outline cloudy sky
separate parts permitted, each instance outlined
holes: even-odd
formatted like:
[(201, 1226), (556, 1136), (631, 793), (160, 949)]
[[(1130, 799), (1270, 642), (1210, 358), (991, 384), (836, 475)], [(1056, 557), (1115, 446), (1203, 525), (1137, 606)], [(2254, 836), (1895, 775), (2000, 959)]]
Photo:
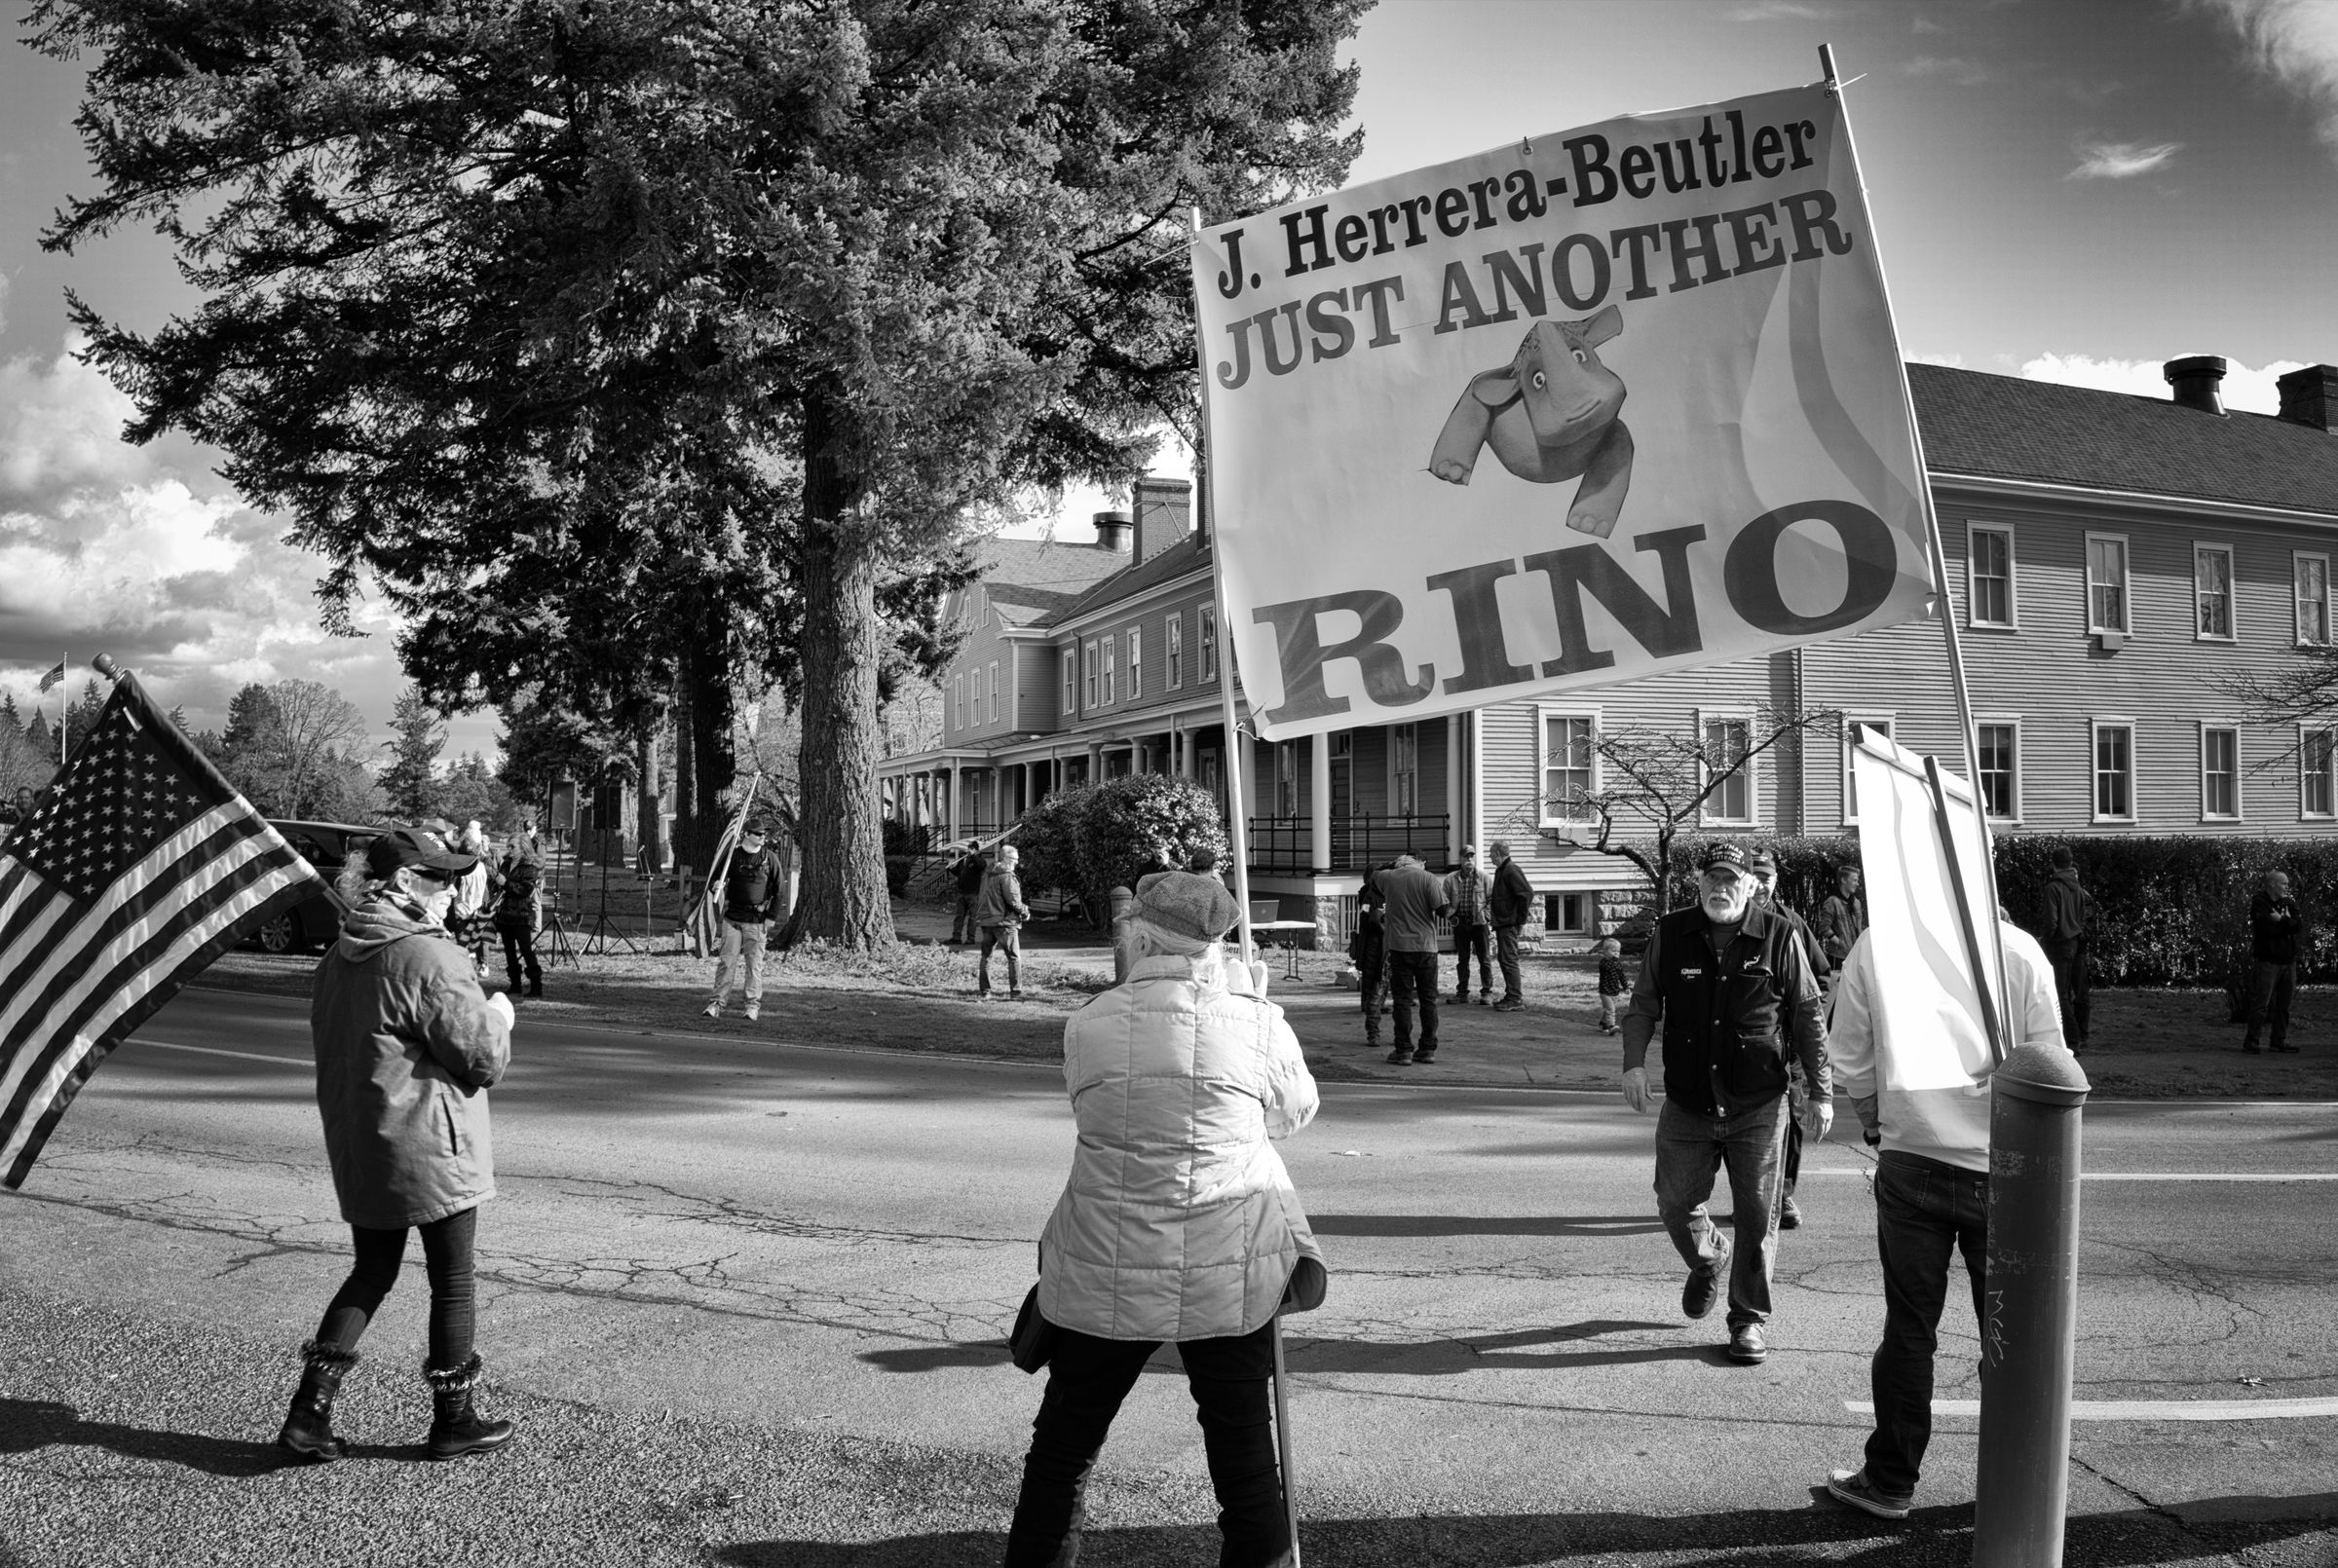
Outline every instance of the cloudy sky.
[[(1382, 0), (1358, 38), (1363, 180), (1630, 112), (1707, 102), (1817, 78), (1817, 45), (1831, 43), (1842, 74), (1905, 355), (1966, 367), (2165, 396), (2159, 365), (2177, 355), (2214, 352), (2232, 360), (2228, 403), (2271, 412), (2274, 375), (2338, 356), (2338, 0), (2022, 0), (1949, 4), (1905, 0)], [(320, 563), (280, 543), (280, 525), (241, 504), (191, 443), (121, 444), (127, 401), (70, 355), (60, 293), (67, 280), (106, 313), (148, 326), (191, 303), (159, 241), (126, 233), (68, 259), (39, 252), (39, 223), (88, 177), (72, 125), (80, 74), (9, 42), (0, 56), (0, 682), (21, 701), (58, 654), (112, 651), (202, 724), (216, 724), (241, 682), (301, 676), (337, 685), (384, 728), (400, 680), (383, 623), (368, 640), (329, 639), (316, 628), (311, 589)], [(492, 745), (492, 717), (456, 723), (457, 748)], [(1075, 494), (1062, 508), (1074, 531), (1108, 498)], [(1183, 454), (1164, 452), (1160, 467), (1183, 472)]]

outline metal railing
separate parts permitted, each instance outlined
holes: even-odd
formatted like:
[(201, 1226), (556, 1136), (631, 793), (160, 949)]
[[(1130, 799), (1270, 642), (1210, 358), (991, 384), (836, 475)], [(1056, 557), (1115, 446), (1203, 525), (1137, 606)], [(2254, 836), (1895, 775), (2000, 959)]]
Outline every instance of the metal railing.
[[(1408, 852), (1433, 865), (1443, 864), (1447, 853), (1449, 816), (1431, 815), (1332, 817), (1329, 871), (1362, 871)], [(1248, 819), (1250, 861), (1256, 869), (1303, 873), (1314, 869), (1310, 817), (1253, 817)]]

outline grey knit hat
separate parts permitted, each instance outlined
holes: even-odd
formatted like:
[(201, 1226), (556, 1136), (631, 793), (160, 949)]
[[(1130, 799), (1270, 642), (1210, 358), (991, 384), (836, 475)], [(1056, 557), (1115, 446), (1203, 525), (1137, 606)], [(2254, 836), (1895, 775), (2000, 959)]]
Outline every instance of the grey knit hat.
[(1232, 893), (1217, 878), (1177, 870), (1147, 875), (1137, 884), (1133, 915), (1174, 934), (1201, 941), (1218, 941), (1239, 919), (1240, 908)]

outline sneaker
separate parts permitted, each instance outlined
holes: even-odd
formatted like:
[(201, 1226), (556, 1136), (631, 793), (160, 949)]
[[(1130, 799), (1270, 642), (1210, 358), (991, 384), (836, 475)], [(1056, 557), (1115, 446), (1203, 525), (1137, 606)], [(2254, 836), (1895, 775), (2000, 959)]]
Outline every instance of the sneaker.
[(1780, 1209), (1778, 1226), (1782, 1230), (1797, 1230), (1801, 1224), (1801, 1213), (1792, 1196), (1789, 1195), (1783, 1198)]
[(979, 1003), (987, 1003), (993, 999), (992, 992), (986, 989), (977, 990), (976, 999)]
[(1464, 989), (1455, 992), (1451, 999), (1451, 1005), (1457, 1006), (1466, 1006), (1469, 1002), (1469, 993)]
[(1501, 1012), (1511, 1012), (1523, 1010), (1525, 1004), (1522, 997), (1505, 997), (1491, 1004), (1494, 1011)]
[(1011, 1001), (1020, 1001), (1025, 999), (1024, 993), (1017, 989), (1011, 989), (1008, 993), (1008, 999)]
[(743, 1015), (746, 1021), (752, 1022), (758, 1020), (760, 1015), (760, 1002), (750, 1001), (744, 1007)]
[(1747, 1324), (1733, 1329), (1725, 1352), (1729, 1360), (1738, 1364), (1758, 1364), (1766, 1360), (1766, 1346), (1763, 1329), (1760, 1325)]
[(1481, 991), (1477, 998), (1477, 1005), (1484, 1006), (1491, 1006), (1494, 1000), (1493, 993), (1490, 991)]
[(1681, 1299), (1681, 1311), (1689, 1320), (1700, 1320), (1709, 1314), (1718, 1296), (1722, 1264), (1728, 1259), (1725, 1250), (1710, 1264), (1691, 1270), (1684, 1285)]
[(719, 1019), (722, 1014), (722, 1005), (719, 1000), (709, 1002), (702, 1010), (702, 1016), (709, 1019)]
[(1414, 1064), (1429, 1064), (1435, 1060), (1435, 1049), (1416, 1050), (1413, 1058)]
[(2276, 1044), (2269, 1047), (2272, 1052), (2283, 1054), (2297, 1054), (2301, 1048), (2287, 1044)]
[(1887, 1493), (1874, 1486), (1862, 1469), (1831, 1471), (1827, 1490), (1837, 1501), (1881, 1518), (1896, 1520), (1906, 1519), (1912, 1507), (1912, 1496)]
[(1414, 1054), (1407, 1048), (1400, 1047), (1391, 1051), (1385, 1060), (1392, 1064), (1411, 1064), (1414, 1060)]
[(2244, 1042), (2240, 1049), (2246, 1054), (2263, 1054), (2260, 1046), (2253, 1042)]

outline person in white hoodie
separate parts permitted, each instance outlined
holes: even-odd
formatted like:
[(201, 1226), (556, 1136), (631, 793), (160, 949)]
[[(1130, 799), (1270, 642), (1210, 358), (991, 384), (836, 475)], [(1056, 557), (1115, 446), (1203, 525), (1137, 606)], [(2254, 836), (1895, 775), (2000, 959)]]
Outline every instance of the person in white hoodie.
[[(1880, 1146), (1872, 1184), (1887, 1315), (1870, 1372), (1875, 1420), (1861, 1469), (1831, 1471), (1828, 1490), (1839, 1501), (1882, 1518), (1906, 1517), (1930, 1437), (1935, 1355), (1953, 1253), (1963, 1253), (1978, 1325), (1984, 1303), (1991, 1092), (1984, 1073), (1960, 1082), (1956, 1049), (1937, 1027), (1908, 1032), (1906, 1012), (1882, 1013), (1870, 933), (1863, 933), (1849, 951), (1833, 996), (1828, 1040), (1838, 1097), (1850, 1099), (1868, 1144)], [(2012, 1043), (2064, 1047), (2052, 963), (2032, 935), (2000, 921), (2010, 1015), (2017, 1035)]]
[(1133, 963), (1125, 983), (1090, 1000), (1066, 1026), (1065, 1071), (1078, 1136), (1070, 1179), (1041, 1236), (1037, 1314), (1054, 1331), (1049, 1370), (1004, 1556), (1008, 1568), (1068, 1564), (1077, 1557), (1085, 1482), (1115, 1413), (1161, 1342), (1176, 1342), (1192, 1392), (1220, 1513), (1223, 1568), (1261, 1568), (1288, 1561), (1291, 1547), (1269, 1418), (1273, 1321), (1289, 1290), (1302, 1308), (1321, 1298), (1321, 1254), (1272, 1141), (1302, 1130), (1318, 1110), (1317, 1089), (1282, 1009), (1264, 998), (1264, 965), (1227, 960), (1220, 938), (1239, 915), (1233, 895), (1214, 877), (1170, 870), (1141, 878), (1128, 936)]

